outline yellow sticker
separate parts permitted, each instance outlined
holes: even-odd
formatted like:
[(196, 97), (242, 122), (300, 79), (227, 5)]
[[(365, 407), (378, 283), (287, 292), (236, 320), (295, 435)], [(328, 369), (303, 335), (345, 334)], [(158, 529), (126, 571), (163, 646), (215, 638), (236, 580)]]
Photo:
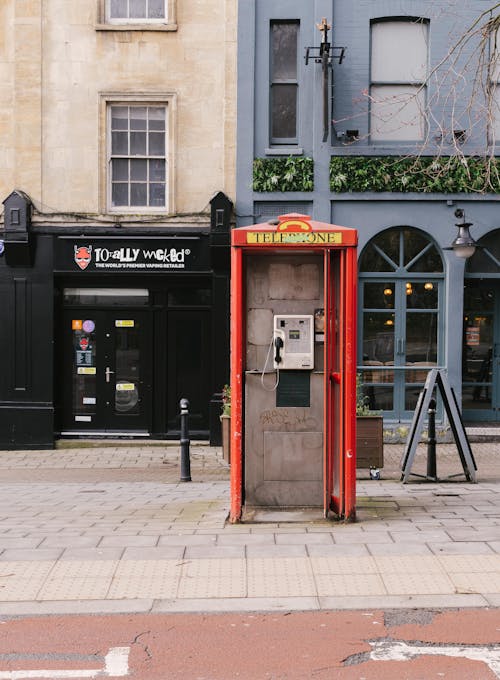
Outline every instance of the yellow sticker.
[(82, 320), (74, 319), (72, 321), (72, 330), (82, 330), (83, 323)]
[(115, 320), (115, 327), (134, 327), (135, 325), (135, 321), (133, 320), (126, 320), (128, 319), (123, 320), (119, 319), (121, 320)]
[(135, 384), (133, 383), (117, 383), (116, 386), (116, 391), (134, 391), (135, 389)]
[(80, 375), (96, 375), (96, 368), (94, 367), (78, 367), (77, 370), (77, 374)]

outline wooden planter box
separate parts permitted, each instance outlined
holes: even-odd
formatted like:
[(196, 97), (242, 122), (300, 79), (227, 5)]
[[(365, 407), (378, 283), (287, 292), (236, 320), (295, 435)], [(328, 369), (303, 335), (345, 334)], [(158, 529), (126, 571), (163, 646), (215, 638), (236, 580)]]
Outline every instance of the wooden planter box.
[(222, 444), (223, 456), (224, 460), (230, 463), (230, 433), (231, 415), (221, 415), (220, 417), (222, 429)]
[(383, 455), (383, 416), (357, 416), (356, 421), (356, 445), (357, 449), (356, 453), (357, 459), (356, 468), (369, 468), (371, 467), (382, 468), (384, 464)]

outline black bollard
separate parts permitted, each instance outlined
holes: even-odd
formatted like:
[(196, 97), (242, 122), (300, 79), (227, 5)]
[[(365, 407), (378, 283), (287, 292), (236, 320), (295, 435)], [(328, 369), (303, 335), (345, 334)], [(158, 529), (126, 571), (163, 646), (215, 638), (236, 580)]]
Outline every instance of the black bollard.
[(181, 457), (181, 471), (180, 482), (191, 482), (190, 461), (190, 444), (188, 424), (189, 412), (189, 401), (184, 398), (180, 400), (180, 419), (181, 433), (180, 437)]
[(436, 449), (436, 430), (435, 426), (436, 404), (436, 399), (431, 399), (429, 403), (428, 416), (428, 434), (427, 457), (427, 478), (437, 480)]

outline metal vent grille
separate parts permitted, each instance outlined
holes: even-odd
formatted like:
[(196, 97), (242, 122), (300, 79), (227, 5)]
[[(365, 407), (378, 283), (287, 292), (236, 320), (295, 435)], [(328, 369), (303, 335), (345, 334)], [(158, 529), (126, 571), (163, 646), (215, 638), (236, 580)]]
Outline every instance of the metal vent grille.
[(311, 214), (312, 204), (311, 202), (254, 202), (254, 215), (256, 219), (262, 220), (274, 218), (289, 213), (297, 213), (309, 215)]

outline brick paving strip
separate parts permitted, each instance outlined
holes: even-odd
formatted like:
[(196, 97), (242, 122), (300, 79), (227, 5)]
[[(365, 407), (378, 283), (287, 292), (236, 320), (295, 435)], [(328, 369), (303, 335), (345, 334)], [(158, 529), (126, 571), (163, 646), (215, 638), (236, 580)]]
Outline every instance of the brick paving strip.
[[(228, 611), (329, 609), (379, 607), (475, 607), (500, 605), (500, 476), (496, 461), (497, 443), (483, 443), (472, 446), (478, 466), (478, 485), (463, 481), (401, 484), (398, 464), (403, 447), (386, 446), (386, 464), (380, 481), (368, 481), (366, 471), (361, 471), (358, 483), (358, 522), (349, 524), (326, 521), (226, 524), (229, 502), (229, 470), (218, 448), (192, 446), (192, 483), (179, 483), (179, 450), (177, 446), (121, 446), (0, 453), (0, 614), (158, 611)], [(438, 474), (453, 473), (458, 460), (451, 444), (438, 453)], [(415, 465), (425, 464), (425, 449)]]

